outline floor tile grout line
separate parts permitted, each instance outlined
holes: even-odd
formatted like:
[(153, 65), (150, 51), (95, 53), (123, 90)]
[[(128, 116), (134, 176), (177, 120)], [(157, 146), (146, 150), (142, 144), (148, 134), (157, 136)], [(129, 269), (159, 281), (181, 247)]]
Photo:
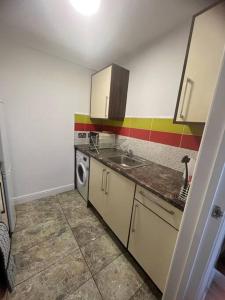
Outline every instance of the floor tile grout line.
[[(73, 236), (74, 238), (77, 243), (78, 246), (82, 256), (86, 264), (91, 275), (91, 277), (93, 280), (97, 288), (102, 299), (104, 300), (103, 295), (102, 297), (101, 291), (100, 291), (98, 286), (95, 281), (94, 276), (93, 276), (89, 266), (82, 252), (81, 248), (78, 243), (74, 235)], [(65, 213), (64, 215), (64, 210), (63, 213), (71, 230), (72, 232), (72, 227), (70, 225), (68, 220), (67, 219)], [(63, 209), (61, 205), (60, 203), (60, 205), (62, 209), (63, 211)]]
[[(32, 248), (38, 245), (44, 244), (43, 243), (54, 239), (55, 237), (56, 239), (56, 236), (52, 236), (50, 237), (49, 237), (40, 241), (39, 241), (33, 245), (25, 249), (21, 249), (20, 251), (14, 253), (12, 248), (12, 252), (13, 256), (18, 255), (22, 252), (27, 251), (28, 251)], [(65, 225), (67, 225), (66, 223)]]
[(56, 259), (53, 263), (49, 265), (45, 268), (41, 270), (36, 273), (25, 279), (19, 283), (14, 286), (16, 287), (25, 282), (36, 276), (50, 268), (57, 263), (58, 263), (64, 259), (68, 256), (72, 254), (75, 250), (78, 250), (78, 248), (72, 250), (70, 250), (72, 251), (63, 256), (58, 259)]
[(139, 291), (140, 289), (141, 291), (142, 286), (143, 288), (144, 283), (140, 286), (141, 287), (136, 290), (138, 291), (134, 291), (136, 292), (127, 300), (131, 300)]
[[(120, 250), (120, 254), (98, 271), (93, 274), (93, 273), (90, 268), (88, 263), (85, 258), (83, 254), (82, 248), (86, 247), (88, 245), (92, 242), (93, 242), (93, 240), (90, 241), (81, 246), (80, 247), (78, 240), (77, 242), (75, 235), (74, 238), (76, 241), (78, 245), (84, 259), (92, 275), (93, 276), (97, 274), (109, 265), (115, 260), (120, 257), (123, 253), (122, 250), (118, 249)], [(109, 236), (112, 240), (113, 243), (116, 244), (114, 241), (107, 232), (106, 230), (105, 232), (104, 232), (95, 239), (94, 241), (100, 239), (101, 237), (105, 235), (105, 236)], [(72, 228), (68, 220), (67, 221), (67, 222), (70, 227), (73, 233)], [(67, 219), (65, 215), (64, 213), (65, 218)], [(117, 247), (119, 248), (118, 245)], [(63, 208), (62, 209), (63, 211)]]
[[(90, 273), (90, 277), (85, 283), (92, 278), (94, 282), (95, 282), (89, 267), (84, 257), (83, 256), (83, 254), (79, 245), (73, 234), (72, 229), (66, 217), (62, 206), (59, 199), (56, 199), (56, 200), (63, 215), (64, 216), (65, 224), (67, 224), (70, 230), (73, 237), (73, 238), (77, 244), (77, 248), (72, 250), (67, 254), (64, 256), (57, 259), (51, 264), (47, 267), (34, 274), (22, 281), (15, 285), (15, 287), (16, 287), (33, 278), (37, 276), (41, 273), (45, 271), (50, 268), (58, 262), (62, 260), (68, 256), (73, 253), (73, 251), (77, 250), (79, 249), (81, 254), (87, 266)], [(48, 240), (54, 239), (54, 237), (52, 237), (41, 242), (45, 242)], [(84, 283), (83, 283), (75, 290), (74, 291), (74, 292), (78, 290)], [(103, 298), (97, 286), (96, 284), (96, 286), (103, 300)], [(30, 249), (38, 244), (36, 244), (29, 248)], [(20, 252), (16, 253), (19, 254), (19, 253)]]
[[(86, 245), (80, 246), (78, 242), (78, 240), (77, 242), (75, 235), (74, 238), (78, 245), (84, 259), (92, 275), (92, 276), (96, 275), (105, 268), (113, 262), (122, 255), (125, 253), (117, 246), (120, 251), (120, 254), (116, 257), (110, 262), (107, 264), (101, 269), (95, 273), (93, 274), (90, 268), (88, 263), (85, 258), (83, 254), (82, 248), (85, 247), (93, 241), (93, 240), (90, 241), (85, 244)], [(106, 230), (104, 233), (103, 233), (94, 240), (94, 241), (101, 238), (102, 236), (106, 235), (106, 236), (108, 235), (111, 239), (113, 243), (117, 245), (112, 238), (107, 232)], [(65, 215), (65, 213), (64, 215), (65, 217), (69, 226), (70, 226), (72, 233), (72, 228), (70, 224)], [(61, 206), (62, 210), (64, 209)], [(64, 213), (64, 211), (62, 212)]]
[[(73, 291), (71, 288), (71, 293), (66, 296), (65, 300), (72, 294), (77, 292), (77, 290), (87, 283), (89, 280), (93, 280), (96, 287), (99, 293), (100, 297), (104, 300), (104, 298), (97, 284), (97, 279), (95, 280), (96, 275), (105, 269), (116, 260), (121, 256), (126, 254), (119, 248), (119, 249), (121, 253), (117, 256), (111, 261), (99, 270), (93, 274), (86, 259), (82, 251), (82, 249), (90, 243), (92, 242), (92, 240), (82, 246), (80, 246), (74, 234), (73, 233), (72, 227), (69, 222), (66, 216), (66, 211), (65, 213), (63, 206), (63, 202), (61, 205), (59, 197), (54, 200), (59, 205), (57, 205), (62, 214), (63, 218), (64, 223), (65, 221), (65, 226), (67, 225), (69, 229), (70, 230), (74, 240), (77, 244), (77, 247), (70, 252), (57, 259), (51, 264), (47, 267), (40, 271), (34, 274), (28, 278), (24, 280), (15, 286), (18, 286), (31, 279), (37, 276), (41, 273), (51, 268), (52, 268), (52, 266), (57, 264), (57, 262), (61, 261), (71, 254), (75, 251), (79, 250), (88, 269), (90, 274), (90, 277), (77, 287)], [(117, 245), (117, 244), (111, 236), (105, 231), (94, 240), (97, 240), (101, 238), (101, 237), (105, 235), (105, 236), (109, 235), (109, 237), (113, 240), (111, 241)], [(132, 299), (144, 285), (144, 281), (140, 286), (129, 299)], [(45, 242), (46, 240), (50, 240), (56, 238), (54, 237), (50, 237), (41, 242)], [(76, 201), (77, 196), (72, 200)], [(33, 247), (38, 244), (36, 244), (29, 248), (29, 249)], [(87, 206), (86, 209), (88, 209)], [(75, 209), (77, 208), (76, 206)]]
[(90, 280), (93, 279), (92, 276), (86, 280), (85, 281), (85, 282), (80, 285), (79, 286), (79, 287), (74, 290), (73, 293), (73, 294), (68, 294), (70, 295), (66, 296), (67, 297), (63, 299), (65, 300), (69, 298), (68, 297), (72, 296), (72, 295), (77, 292), (79, 288), (80, 288), (84, 285)]
[[(112, 263), (122, 255), (123, 255), (122, 250), (121, 253), (110, 262), (106, 264), (106, 265), (96, 272), (94, 273), (91, 272), (92, 276), (95, 276), (96, 275)], [(81, 247), (80, 249), (83, 255), (83, 253)], [(100, 238), (99, 236), (96, 240), (99, 238)], [(86, 259), (85, 260), (86, 262)]]
[[(74, 235), (74, 238), (76, 241), (78, 245), (80, 251), (86, 264), (87, 265), (90, 272), (93, 280), (94, 280), (96, 286), (103, 300), (104, 300), (104, 297), (103, 297), (101, 292), (94, 277), (95, 276), (100, 272), (102, 271), (111, 264), (117, 259), (121, 256), (125, 254), (120, 249), (121, 253), (110, 262), (97, 272), (93, 274), (90, 268), (88, 263), (83, 254), (82, 249), (84, 246), (81, 247), (75, 237)], [(72, 228), (69, 222), (66, 217), (66, 216), (64, 212), (60, 202), (60, 205), (62, 209), (64, 215), (67, 221), (69, 226), (70, 226), (72, 232)], [(104, 235), (104, 234), (107, 235), (107, 231), (97, 238), (95, 239), (98, 239)], [(110, 237), (115, 244), (116, 244), (111, 237)], [(87, 246), (91, 241), (86, 244)], [(139, 289), (134, 293), (135, 294)], [(134, 296), (133, 294), (131, 297)], [(110, 236), (109, 233), (108, 235)], [(141, 288), (142, 284), (140, 287)]]
[[(23, 228), (23, 229), (16, 230), (14, 230), (13, 235), (15, 232), (15, 234), (22, 231), (26, 229), (27, 228)], [(58, 205), (60, 206), (59, 200), (57, 198), (56, 200)], [(17, 212), (16, 210), (16, 220), (17, 220), (18, 217)], [(39, 225), (43, 223), (44, 222), (40, 222), (40, 223), (35, 224), (38, 225)], [(16, 229), (17, 223), (18, 222), (16, 222), (15, 227), (15, 229)], [(40, 201), (38, 200), (32, 200), (35, 201)], [(28, 203), (27, 201), (26, 203)]]
[[(105, 233), (107, 232), (103, 233), (98, 236), (93, 240), (87, 242), (81, 246), (80, 244), (79, 247), (82, 248), (83, 248), (87, 246), (87, 244), (88, 246), (90, 242), (91, 244), (91, 242), (96, 240), (103, 236), (104, 235), (108, 233)], [(76, 238), (76, 237), (75, 236), (75, 238)]]
[(100, 290), (96, 282), (94, 277), (88, 264), (83, 254), (81, 248), (80, 251), (85, 262), (88, 268), (91, 275), (91, 277), (93, 280), (97, 288), (102, 299), (103, 300), (104, 300), (104, 299)]
[[(23, 283), (39, 274), (44, 271), (48, 269), (52, 266), (57, 262), (58, 262), (66, 257), (72, 253), (79, 248), (79, 246), (77, 242), (77, 247), (78, 248), (71, 250), (71, 252), (70, 252), (64, 256), (58, 259), (57, 259), (51, 264), (47, 267), (32, 275), (26, 279), (17, 284), (15, 284), (15, 287), (18, 286)], [(64, 218), (66, 222), (65, 224), (67, 223), (69, 225), (66, 217), (65, 216), (61, 206), (58, 199), (55, 200), (58, 202), (58, 203), (63, 214)], [(42, 244), (44, 242), (48, 241), (46, 240), (51, 240), (55, 238), (53, 237), (50, 238), (45, 240), (40, 243)], [(29, 248), (30, 249), (36, 246), (37, 244)], [(17, 254), (18, 255), (19, 255), (19, 251)], [(71, 229), (70, 225), (69, 228), (70, 229)], [(73, 239), (74, 237), (72, 233)], [(76, 240), (74, 241), (78, 242)], [(12, 254), (15, 255), (16, 255), (16, 254)]]

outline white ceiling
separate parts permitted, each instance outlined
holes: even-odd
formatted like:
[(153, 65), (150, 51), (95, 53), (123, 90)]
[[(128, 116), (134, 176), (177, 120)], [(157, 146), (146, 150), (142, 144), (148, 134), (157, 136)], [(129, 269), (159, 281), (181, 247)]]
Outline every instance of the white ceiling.
[(139, 48), (149, 43), (158, 36), (164, 34), (180, 24), (190, 19), (192, 15), (208, 5), (212, 1), (208, 0), (102, 0), (100, 9), (97, 14), (87, 17), (81, 15), (74, 10), (70, 4), (69, 0), (0, 0), (0, 33), (18, 41), (26, 45), (72, 61), (90, 68), (96, 69), (114, 61), (121, 57), (131, 54)]

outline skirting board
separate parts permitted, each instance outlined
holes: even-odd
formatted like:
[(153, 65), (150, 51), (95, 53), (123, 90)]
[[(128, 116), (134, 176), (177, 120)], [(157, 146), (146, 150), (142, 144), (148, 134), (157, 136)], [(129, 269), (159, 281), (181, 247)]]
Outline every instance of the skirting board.
[(62, 186), (46, 190), (41, 191), (16, 197), (13, 198), (15, 204), (23, 203), (26, 202), (36, 200), (50, 196), (51, 196), (64, 192), (69, 191), (74, 189), (74, 184), (70, 184), (68, 185)]

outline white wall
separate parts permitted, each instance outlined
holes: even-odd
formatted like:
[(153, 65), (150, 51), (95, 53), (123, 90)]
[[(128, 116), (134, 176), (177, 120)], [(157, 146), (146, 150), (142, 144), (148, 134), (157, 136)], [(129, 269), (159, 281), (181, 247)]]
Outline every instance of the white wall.
[[(76, 112), (88, 112), (89, 108), (90, 78), (90, 70), (31, 49), (20, 47), (1, 41), (0, 54), (0, 98), (6, 102), (9, 137), (12, 151), (12, 161), (14, 176), (14, 186), (15, 196), (22, 200), (39, 197), (41, 191), (62, 187), (59, 191), (65, 189), (71, 188), (73, 183), (74, 162), (73, 141), (73, 114)], [(33, 195), (24, 198), (24, 195), (38, 193)]]
[(120, 60), (119, 63), (130, 70), (130, 76), (128, 92), (126, 115), (142, 117), (146, 116), (163, 117), (173, 117), (175, 109), (180, 81), (183, 67), (186, 50), (190, 28), (190, 24), (186, 24), (158, 39), (143, 50), (139, 50), (136, 54), (129, 58)]

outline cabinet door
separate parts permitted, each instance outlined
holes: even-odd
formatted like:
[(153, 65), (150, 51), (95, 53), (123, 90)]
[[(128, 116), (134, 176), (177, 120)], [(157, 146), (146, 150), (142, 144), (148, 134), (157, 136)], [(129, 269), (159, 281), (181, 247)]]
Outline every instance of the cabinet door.
[(179, 102), (178, 110), (176, 118), (177, 121), (190, 122), (205, 122), (207, 117), (214, 94), (224, 54), (225, 38), (225, 4), (224, 2), (199, 15), (195, 18), (186, 67)]
[(90, 166), (90, 172), (89, 193), (89, 200), (97, 210), (104, 219), (105, 213), (105, 207), (106, 203), (105, 198), (105, 180), (106, 172), (107, 168), (96, 160), (92, 158), (91, 157)]
[(166, 281), (172, 256), (177, 236), (177, 231), (171, 226), (150, 210), (144, 206), (135, 199), (132, 220), (131, 230), (128, 248), (130, 252), (136, 259), (139, 263), (162, 292), (164, 291)]
[(131, 215), (135, 188), (135, 184), (129, 180), (125, 177), (108, 168), (106, 176), (106, 191), (107, 195), (106, 202), (106, 212), (105, 221), (114, 232), (123, 244), (127, 246)]
[(112, 67), (113, 66), (110, 66), (100, 71), (92, 76), (91, 98), (91, 118), (108, 118), (110, 90), (111, 81)]

